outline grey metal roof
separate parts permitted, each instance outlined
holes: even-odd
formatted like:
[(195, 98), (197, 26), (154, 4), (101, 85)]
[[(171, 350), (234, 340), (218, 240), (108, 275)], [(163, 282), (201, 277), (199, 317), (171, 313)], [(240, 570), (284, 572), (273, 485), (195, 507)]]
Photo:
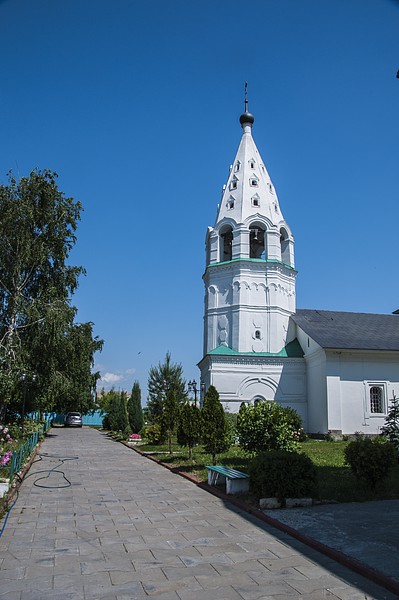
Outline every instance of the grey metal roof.
[(292, 318), (298, 326), (323, 348), (330, 349), (390, 350), (399, 352), (399, 315), (358, 313), (303, 309), (298, 309)]

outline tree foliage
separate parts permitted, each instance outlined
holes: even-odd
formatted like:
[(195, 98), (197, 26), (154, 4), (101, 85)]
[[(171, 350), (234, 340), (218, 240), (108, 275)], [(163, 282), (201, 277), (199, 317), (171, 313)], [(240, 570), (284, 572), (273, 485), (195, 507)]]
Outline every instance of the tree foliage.
[(165, 399), (163, 407), (162, 422), (163, 427), (167, 435), (169, 449), (169, 453), (172, 454), (172, 439), (175, 429), (179, 410), (179, 406), (176, 399), (175, 392), (172, 390), (170, 390), (167, 395)]
[(399, 399), (393, 393), (393, 397), (390, 403), (388, 414), (385, 420), (385, 425), (381, 429), (381, 434), (393, 443), (398, 453), (399, 453)]
[(171, 358), (171, 354), (167, 352), (164, 362), (150, 368), (148, 379), (148, 391), (147, 412), (150, 422), (155, 423), (161, 423), (163, 411), (165, 401), (169, 392), (174, 392), (176, 400), (179, 406), (186, 396), (185, 387), (186, 389), (186, 383), (183, 377), (183, 369), (181, 363), (172, 363)]
[(177, 441), (180, 446), (188, 447), (190, 461), (193, 457), (193, 448), (200, 441), (202, 432), (202, 417), (201, 410), (194, 404), (187, 402), (180, 407), (178, 419), (177, 436)]
[(127, 396), (125, 391), (115, 391), (113, 387), (110, 391), (103, 395), (102, 400), (103, 409), (104, 409), (106, 413), (103, 420), (103, 427), (115, 432), (120, 432), (127, 435), (130, 433), (127, 408)]
[(206, 451), (212, 455), (212, 464), (216, 465), (216, 455), (227, 450), (230, 445), (229, 427), (224, 412), (223, 407), (220, 401), (218, 392), (214, 386), (210, 386), (205, 395), (202, 413), (203, 426), (202, 437), (204, 447)]
[(131, 395), (128, 401), (128, 417), (130, 428), (133, 433), (138, 433), (142, 430), (144, 423), (143, 410), (141, 404), (141, 391), (139, 382), (135, 381), (133, 385)]
[(78, 278), (84, 271), (83, 267), (69, 265), (67, 261), (76, 240), (75, 232), (82, 208), (80, 203), (64, 196), (57, 186), (55, 173), (47, 170), (32, 172), (29, 177), (24, 177), (17, 181), (10, 173), (8, 185), (0, 185), (0, 210), (2, 217), (0, 223), (0, 418), (4, 418), (7, 408), (18, 411), (21, 400), (21, 373), (35, 374), (37, 381), (34, 396), (37, 402), (31, 402), (34, 408), (45, 410), (65, 408), (86, 410), (94, 405), (94, 393), (96, 376), (91, 373), (94, 353), (102, 347), (102, 341), (93, 337), (92, 323), (78, 324), (74, 322), (76, 311), (71, 304), (71, 298), (78, 285)]
[(248, 404), (242, 403), (239, 412), (237, 422), (237, 432), (239, 436), (239, 443), (242, 448), (249, 452), (257, 452), (278, 449), (292, 451), (298, 447), (298, 441), (302, 424), (301, 419), (297, 412), (291, 408), (281, 406), (275, 402), (267, 401), (258, 401), (253, 404)]

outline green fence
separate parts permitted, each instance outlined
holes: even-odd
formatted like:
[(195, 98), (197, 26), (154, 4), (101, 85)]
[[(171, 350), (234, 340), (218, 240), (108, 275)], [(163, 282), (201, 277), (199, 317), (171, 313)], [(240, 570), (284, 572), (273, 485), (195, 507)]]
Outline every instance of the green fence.
[(18, 450), (13, 452), (11, 461), (9, 481), (10, 481), (10, 485), (16, 473), (18, 473), (26, 462), (41, 438), (42, 438), (51, 425), (49, 419), (39, 425), (38, 429), (30, 435), (28, 439), (24, 442)]

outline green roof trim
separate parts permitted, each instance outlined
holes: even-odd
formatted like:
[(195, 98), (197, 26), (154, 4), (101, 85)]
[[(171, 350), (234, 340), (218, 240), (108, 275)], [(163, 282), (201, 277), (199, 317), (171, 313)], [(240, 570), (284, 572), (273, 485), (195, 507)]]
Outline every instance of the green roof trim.
[(244, 258), (237, 258), (229, 261), (224, 261), (216, 263), (209, 264), (208, 263), (207, 268), (212, 267), (229, 264), (231, 263), (238, 262), (244, 262), (265, 263), (275, 263), (280, 264), (290, 269), (295, 271), (295, 268), (283, 262), (276, 259), (266, 259)]
[(208, 355), (229, 356), (233, 356), (274, 357), (303, 358), (304, 353), (297, 339), (295, 339), (283, 347), (278, 353), (262, 352), (237, 352), (226, 346), (219, 346), (208, 353)]

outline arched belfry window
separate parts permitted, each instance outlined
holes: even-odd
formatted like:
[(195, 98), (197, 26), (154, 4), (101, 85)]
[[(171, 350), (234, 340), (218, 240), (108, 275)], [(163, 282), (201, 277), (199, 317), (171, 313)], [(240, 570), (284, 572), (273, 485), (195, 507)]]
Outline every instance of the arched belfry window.
[(281, 258), (282, 262), (288, 265), (290, 264), (289, 240), (289, 239), (288, 235), (285, 229), (281, 228), (280, 231), (280, 238), (281, 254)]
[(250, 258), (262, 259), (266, 259), (265, 236), (265, 230), (258, 225), (251, 225), (250, 230)]
[(220, 235), (220, 261), (223, 262), (232, 260), (232, 250), (233, 232), (231, 227), (228, 227), (222, 231)]

